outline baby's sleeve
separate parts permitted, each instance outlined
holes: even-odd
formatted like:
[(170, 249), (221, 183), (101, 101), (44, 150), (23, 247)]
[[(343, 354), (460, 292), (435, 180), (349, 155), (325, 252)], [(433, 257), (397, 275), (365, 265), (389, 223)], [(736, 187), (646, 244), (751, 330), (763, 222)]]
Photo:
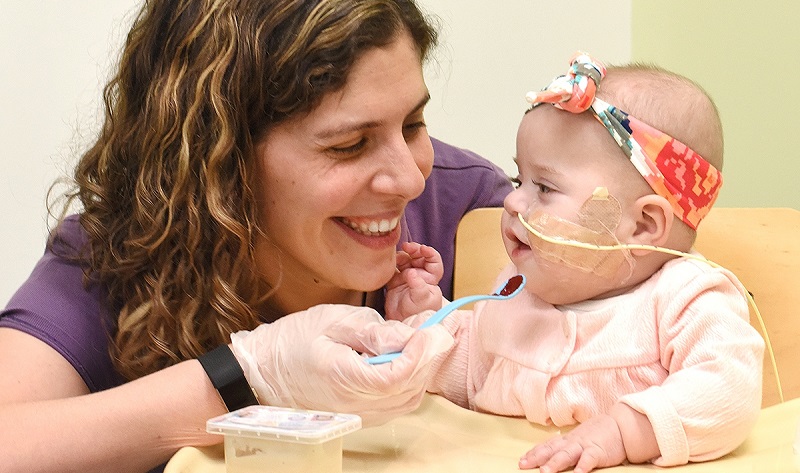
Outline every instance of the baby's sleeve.
[(649, 417), (662, 454), (652, 462), (659, 466), (670, 466), (715, 459), (732, 451), (744, 441), (754, 425), (760, 413), (764, 348), (763, 339), (749, 323), (749, 312), (740, 285), (733, 275), (722, 270), (703, 273), (681, 287), (659, 307), (659, 340), (662, 364), (670, 373), (661, 385), (622, 397), (620, 401)]
[[(439, 395), (464, 408), (469, 408), (468, 387), (470, 346), (470, 326), (474, 312), (470, 310), (456, 310), (439, 323), (454, 337), (455, 343), (450, 350), (436, 357), (432, 364), (426, 387), (427, 391)], [(408, 325), (417, 326), (433, 314), (429, 311), (411, 317), (403, 321)]]

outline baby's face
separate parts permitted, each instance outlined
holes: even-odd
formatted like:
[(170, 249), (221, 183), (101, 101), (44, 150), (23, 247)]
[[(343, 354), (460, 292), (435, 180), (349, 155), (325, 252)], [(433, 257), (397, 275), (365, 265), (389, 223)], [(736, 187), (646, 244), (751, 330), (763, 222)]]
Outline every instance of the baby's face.
[[(595, 238), (584, 227), (601, 228), (602, 244), (615, 243), (619, 228), (629, 228), (631, 219), (628, 215), (636, 195), (630, 188), (641, 184), (634, 168), (600, 123), (589, 113), (577, 115), (559, 110), (549, 105), (543, 105), (528, 113), (522, 120), (517, 137), (517, 158), (520, 186), (506, 198), (503, 220), (503, 237), (509, 256), (530, 281), (529, 288), (541, 298), (553, 304), (563, 304), (610, 295), (630, 275), (631, 265), (623, 263), (611, 267), (588, 263), (597, 253), (591, 250), (566, 250), (574, 264), (565, 264), (542, 247), (539, 240), (528, 232), (517, 218), (518, 213), (528, 220), (537, 215), (547, 215), (550, 222), (559, 222), (549, 227), (556, 233), (570, 226), (577, 231), (569, 238)], [(586, 205), (598, 188), (606, 188), (609, 194), (609, 208), (618, 203), (617, 212), (594, 212), (586, 209), (598, 207)], [(587, 263), (585, 267), (576, 267), (585, 259)]]

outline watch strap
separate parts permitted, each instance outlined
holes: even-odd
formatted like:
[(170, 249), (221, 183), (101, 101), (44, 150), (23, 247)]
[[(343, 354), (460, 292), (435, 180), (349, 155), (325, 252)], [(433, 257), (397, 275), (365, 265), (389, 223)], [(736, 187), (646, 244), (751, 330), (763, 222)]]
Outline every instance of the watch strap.
[(230, 412), (251, 405), (259, 404), (256, 397), (245, 377), (244, 373), (237, 359), (228, 345), (222, 345), (197, 358), (229, 411)]

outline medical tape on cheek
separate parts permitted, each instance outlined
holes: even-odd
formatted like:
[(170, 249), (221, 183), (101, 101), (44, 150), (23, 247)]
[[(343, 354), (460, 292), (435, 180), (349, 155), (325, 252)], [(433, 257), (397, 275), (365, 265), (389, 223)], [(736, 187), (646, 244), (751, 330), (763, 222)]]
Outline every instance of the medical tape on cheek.
[[(578, 224), (540, 211), (533, 211), (528, 217), (527, 221), (532, 228), (556, 241), (573, 241), (598, 246), (607, 246), (620, 244), (614, 233), (622, 218), (619, 201), (609, 194), (605, 188), (599, 187), (582, 206), (578, 215)], [(625, 279), (632, 275), (634, 262), (629, 251), (624, 249), (610, 252), (577, 247), (544, 240), (531, 233), (529, 244), (543, 259), (606, 278), (615, 278), (624, 262), (628, 264), (629, 272)]]

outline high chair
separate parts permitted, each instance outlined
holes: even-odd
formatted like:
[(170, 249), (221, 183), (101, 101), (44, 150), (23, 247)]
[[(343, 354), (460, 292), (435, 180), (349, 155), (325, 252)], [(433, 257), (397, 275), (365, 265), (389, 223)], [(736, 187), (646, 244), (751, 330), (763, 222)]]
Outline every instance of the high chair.
[[(703, 256), (733, 272), (753, 296), (767, 330), (774, 354), (785, 400), (800, 397), (800, 351), (792, 347), (800, 337), (800, 211), (787, 208), (714, 208), (699, 226), (695, 247)], [(454, 298), (475, 294), (485, 294), (494, 290), (495, 280), (500, 271), (509, 261), (502, 242), (500, 227), (501, 208), (483, 208), (473, 210), (463, 217), (456, 234), (454, 278)], [(780, 402), (778, 386), (769, 354), (765, 354), (763, 377), (763, 408)], [(758, 317), (751, 305), (750, 323), (764, 336)]]

